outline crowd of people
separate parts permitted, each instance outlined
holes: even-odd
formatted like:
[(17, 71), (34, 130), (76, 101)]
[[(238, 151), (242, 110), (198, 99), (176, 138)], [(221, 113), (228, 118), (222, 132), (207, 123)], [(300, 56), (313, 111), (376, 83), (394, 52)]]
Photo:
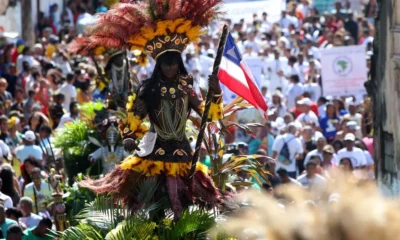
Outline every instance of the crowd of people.
[[(242, 52), (243, 57), (260, 57), (263, 67), (262, 74), (254, 77), (260, 80), (260, 88), (269, 107), (267, 122), (251, 110), (237, 113), (235, 117), (240, 122), (260, 122), (266, 127), (254, 128), (255, 138), (245, 134), (237, 129), (234, 138), (227, 143), (236, 146), (239, 154), (261, 154), (277, 160), (268, 162), (265, 166), (273, 175), (269, 188), (288, 183), (309, 187), (323, 185), (330, 176), (328, 170), (334, 168), (342, 169), (353, 176), (366, 179), (374, 179), (374, 168), (372, 135), (373, 131), (371, 101), (366, 95), (324, 96), (321, 75), (321, 50), (340, 46), (363, 45), (367, 54), (366, 64), (369, 69), (374, 32), (373, 19), (378, 8), (375, 0), (367, 1), (363, 12), (353, 12), (350, 5), (338, 0), (332, 9), (325, 9), (309, 0), (287, 1), (287, 8), (282, 12), (279, 21), (271, 23), (266, 12), (261, 15), (254, 14), (251, 22), (246, 19), (234, 23), (229, 19), (217, 19), (197, 45), (192, 44), (183, 52), (185, 67), (195, 76), (197, 92), (207, 86), (206, 80), (211, 71), (210, 65), (204, 64), (204, 57), (212, 59), (216, 54), (221, 26), (226, 23)], [(85, 34), (80, 20), (92, 17), (94, 13), (107, 11), (107, 6), (102, 3), (94, 8), (83, 1), (69, 0), (63, 10), (57, 5), (52, 5), (47, 13), (41, 12), (35, 31), (35, 45), (29, 46), (21, 39), (14, 41), (0, 35), (0, 187), (0, 221), (3, 238), (24, 233), (34, 235), (38, 239), (45, 239), (46, 229), (52, 228), (51, 217), (47, 204), (54, 191), (55, 184), (48, 180), (53, 159), (61, 158), (62, 154), (52, 147), (54, 132), (70, 122), (80, 118), (79, 105), (89, 101), (105, 100), (106, 96), (96, 86), (97, 71), (91, 59), (70, 53), (67, 46), (80, 34)], [(150, 59), (145, 67), (135, 62), (134, 53), (129, 53), (130, 69), (141, 80), (150, 77), (154, 62)], [(224, 89), (224, 100), (227, 104), (235, 97), (228, 89)], [(209, 165), (208, 156), (203, 154), (200, 160)], [(247, 176), (238, 176), (239, 181), (251, 181)], [(62, 11), (61, 19), (57, 18), (56, 11)]]

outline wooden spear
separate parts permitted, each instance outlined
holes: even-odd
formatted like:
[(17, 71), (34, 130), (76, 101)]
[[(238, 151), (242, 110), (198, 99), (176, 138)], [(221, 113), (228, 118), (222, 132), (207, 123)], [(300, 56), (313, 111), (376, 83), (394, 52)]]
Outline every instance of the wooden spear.
[[(205, 108), (203, 114), (199, 132), (197, 140), (194, 154), (190, 171), (190, 178), (192, 178), (194, 174), (199, 157), (200, 153), (201, 145), (204, 137), (204, 133), (207, 125), (208, 115), (213, 97), (214, 97), (214, 92), (209, 88), (206, 98)], [(212, 75), (216, 76), (218, 74), (219, 68), (223, 54), (226, 41), (228, 33), (228, 26), (224, 25), (222, 33), (220, 39), (216, 57), (214, 61)]]

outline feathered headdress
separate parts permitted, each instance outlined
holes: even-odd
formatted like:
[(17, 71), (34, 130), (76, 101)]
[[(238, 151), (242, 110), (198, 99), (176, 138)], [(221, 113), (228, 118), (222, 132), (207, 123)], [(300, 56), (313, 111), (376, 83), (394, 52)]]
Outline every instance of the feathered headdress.
[(98, 21), (92, 30), (91, 38), (96, 42), (107, 48), (128, 48), (132, 50), (141, 50), (155, 59), (162, 54), (169, 51), (176, 51), (181, 53), (190, 42), (196, 42), (203, 33), (202, 28), (208, 25), (218, 14), (216, 7), (222, 0), (147, 0), (143, 3), (120, 3), (115, 5), (107, 12), (99, 15)]
[(68, 50), (73, 53), (78, 54), (85, 56), (97, 56), (102, 55), (106, 57), (109, 56), (113, 55), (116, 53), (121, 51), (121, 49), (111, 48), (106, 48), (103, 46), (98, 42), (94, 41), (89, 37), (77, 37), (70, 44), (69, 43)]

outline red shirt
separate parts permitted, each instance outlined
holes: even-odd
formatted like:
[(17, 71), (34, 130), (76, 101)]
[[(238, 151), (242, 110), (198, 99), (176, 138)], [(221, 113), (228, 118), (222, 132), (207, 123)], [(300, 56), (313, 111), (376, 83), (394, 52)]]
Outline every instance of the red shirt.
[(11, 63), (16, 64), (17, 59), (19, 54), (17, 48), (13, 48), (11, 51)]
[(315, 103), (311, 103), (310, 108), (310, 110), (314, 112), (316, 115), (316, 116), (320, 116), (318, 114), (318, 105)]
[(295, 114), (295, 118), (296, 118), (303, 112), (301, 111), (295, 107), (291, 109), (291, 112)]
[[(318, 117), (318, 105), (315, 103), (311, 103), (310, 108), (311, 112), (312, 110)], [(300, 111), (300, 109), (298, 109), (295, 107), (291, 109), (291, 112), (295, 114), (295, 118), (296, 118), (301, 114), (304, 112)]]

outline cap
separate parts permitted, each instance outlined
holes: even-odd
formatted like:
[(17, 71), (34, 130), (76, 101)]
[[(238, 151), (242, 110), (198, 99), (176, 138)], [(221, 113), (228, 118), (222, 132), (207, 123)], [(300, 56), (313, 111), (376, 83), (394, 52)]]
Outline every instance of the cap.
[(23, 138), (28, 141), (35, 141), (36, 139), (36, 137), (33, 131), (27, 131), (24, 135), (24, 137)]
[(19, 46), (20, 45), (24, 45), (25, 43), (25, 41), (21, 39), (19, 39), (16, 41), (16, 45)]
[(344, 141), (355, 141), (355, 135), (351, 133), (349, 133), (345, 135)]
[(37, 43), (34, 45), (34, 49), (43, 49), (43, 45), (39, 43)]
[(309, 98), (304, 98), (302, 99), (298, 101), (297, 100), (297, 104), (301, 105), (305, 105), (310, 106), (312, 102)]
[(334, 154), (334, 150), (332, 146), (330, 145), (326, 145), (325, 147), (324, 145), (323, 152), (324, 152), (332, 154)]
[(353, 130), (359, 129), (358, 128), (357, 122), (353, 121), (350, 121), (346, 123), (346, 127)]

